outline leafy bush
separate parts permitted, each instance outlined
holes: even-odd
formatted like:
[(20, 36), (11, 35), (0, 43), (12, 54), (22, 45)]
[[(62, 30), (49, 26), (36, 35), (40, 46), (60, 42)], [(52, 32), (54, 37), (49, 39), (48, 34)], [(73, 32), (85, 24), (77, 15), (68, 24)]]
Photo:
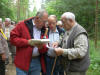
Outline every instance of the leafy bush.
[(90, 57), (91, 63), (88, 70), (87, 74), (90, 75), (100, 75), (100, 50), (99, 52), (100, 46), (100, 40), (98, 43), (98, 48), (96, 50), (95, 47), (94, 43), (91, 39), (90, 42)]

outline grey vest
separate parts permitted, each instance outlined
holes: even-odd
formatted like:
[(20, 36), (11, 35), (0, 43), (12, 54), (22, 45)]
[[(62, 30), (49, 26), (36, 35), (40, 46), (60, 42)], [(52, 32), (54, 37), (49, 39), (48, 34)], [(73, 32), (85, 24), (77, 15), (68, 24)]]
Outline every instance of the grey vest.
[[(88, 69), (90, 63), (89, 54), (89, 46), (86, 54), (85, 57), (81, 58), (83, 59), (79, 59), (69, 60), (67, 58), (67, 62), (66, 60), (67, 64), (66, 71), (76, 72), (80, 72), (85, 71)], [(66, 49), (70, 48), (74, 48), (74, 42), (75, 38), (81, 34), (84, 34), (88, 37), (86, 30), (81, 26), (80, 25), (76, 25), (73, 30), (71, 34), (68, 39), (67, 44), (67, 48)]]

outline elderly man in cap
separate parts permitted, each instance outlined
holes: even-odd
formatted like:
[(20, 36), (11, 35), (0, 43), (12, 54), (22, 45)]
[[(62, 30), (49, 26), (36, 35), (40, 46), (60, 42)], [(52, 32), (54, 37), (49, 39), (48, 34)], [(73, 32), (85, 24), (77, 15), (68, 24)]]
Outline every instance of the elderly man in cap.
[(64, 31), (65, 31), (63, 27), (62, 21), (57, 21), (57, 26), (63, 30)]
[(62, 41), (62, 48), (55, 48), (55, 51), (58, 56), (61, 55), (65, 56), (64, 57), (63, 62), (65, 62), (65, 66), (66, 72), (67, 75), (86, 75), (86, 72), (88, 68), (90, 63), (89, 54), (89, 48), (88, 35), (86, 31), (82, 26), (77, 23), (75, 19), (75, 15), (71, 12), (65, 12), (61, 17), (61, 19), (64, 25), (64, 27), (66, 31), (64, 37)]
[(12, 25), (11, 24), (11, 19), (9, 18), (5, 18), (5, 27), (4, 31), (7, 38), (7, 41), (9, 49), (11, 53), (12, 58), (12, 62), (13, 64), (15, 54), (16, 52), (15, 46), (12, 45), (9, 40), (10, 36), (10, 33), (13, 28), (14, 30), (14, 26)]
[(5, 75), (5, 60), (8, 58), (9, 54), (8, 44), (7, 43), (6, 38), (2, 30), (2, 19), (0, 17), (0, 75)]

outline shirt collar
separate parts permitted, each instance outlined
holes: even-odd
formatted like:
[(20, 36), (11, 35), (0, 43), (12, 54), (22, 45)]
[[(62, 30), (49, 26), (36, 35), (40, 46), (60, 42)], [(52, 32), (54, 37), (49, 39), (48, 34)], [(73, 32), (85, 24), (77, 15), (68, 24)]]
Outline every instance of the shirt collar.
[(32, 19), (33, 26), (35, 26), (34, 19)]
[(56, 31), (54, 32), (51, 30), (50, 29), (50, 33), (58, 33), (58, 30), (56, 26)]
[(77, 24), (76, 22), (75, 25), (68, 31), (66, 31), (68, 35), (70, 35), (74, 28)]

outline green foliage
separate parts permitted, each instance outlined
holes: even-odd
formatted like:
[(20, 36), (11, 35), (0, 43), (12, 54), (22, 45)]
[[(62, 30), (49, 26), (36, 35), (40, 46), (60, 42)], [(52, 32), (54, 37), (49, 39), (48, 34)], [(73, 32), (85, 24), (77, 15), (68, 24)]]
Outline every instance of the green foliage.
[[(19, 0), (20, 1), (18, 6), (18, 2), (14, 3), (14, 0), (0, 0), (0, 17), (4, 19), (4, 18), (8, 17), (15, 21), (23, 20), (27, 18), (28, 17), (29, 9), (28, 10), (29, 3), (28, 5), (29, 0)], [(19, 1), (17, 0), (15, 0), (17, 1)], [(19, 8), (18, 9), (18, 7), (19, 7)]]
[(91, 63), (88, 70), (87, 75), (100, 75), (100, 50), (99, 52), (100, 46), (100, 40), (98, 43), (98, 48), (96, 50), (94, 46), (95, 46), (94, 43), (94, 41), (90, 40), (90, 58), (91, 62), (89, 63)]
[(23, 20), (27, 18), (28, 16), (27, 12), (28, 14), (29, 12), (28, 5), (29, 5), (28, 1), (30, 0), (20, 0), (19, 7), (20, 5), (20, 12), (19, 10), (20, 14), (19, 18), (20, 16), (19, 20)]
[(8, 1), (8, 0), (0, 0), (0, 17), (3, 18), (7, 17), (14, 18), (13, 12), (10, 8), (9, 9), (7, 5)]
[(82, 25), (82, 26), (86, 28), (86, 29), (89, 33), (90, 34), (88, 35), (93, 37), (94, 33), (94, 29), (93, 29), (95, 21), (95, 2), (96, 4), (95, 0), (54, 0), (50, 1), (50, 2), (46, 4), (46, 8), (49, 14), (56, 14), (57, 18), (60, 19), (60, 16), (65, 12), (71, 12), (75, 13), (76, 17), (76, 21), (78, 21), (78, 23)]

